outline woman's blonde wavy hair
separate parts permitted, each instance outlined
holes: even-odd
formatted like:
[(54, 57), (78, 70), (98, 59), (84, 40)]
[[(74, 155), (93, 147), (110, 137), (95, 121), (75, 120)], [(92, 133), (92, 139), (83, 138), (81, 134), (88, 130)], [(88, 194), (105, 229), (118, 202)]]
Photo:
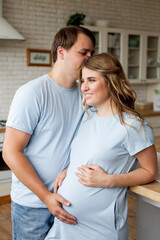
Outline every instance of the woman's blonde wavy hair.
[[(134, 90), (130, 87), (129, 81), (125, 74), (121, 64), (117, 58), (112, 55), (108, 53), (102, 53), (93, 56), (89, 58), (86, 62), (84, 62), (80, 69), (79, 76), (79, 84), (81, 88), (82, 80), (81, 82), (82, 76), (82, 69), (85, 68), (98, 72), (103, 76), (106, 83), (110, 92), (111, 100), (111, 107), (113, 111), (113, 103), (115, 104), (120, 121), (122, 125), (129, 125), (124, 122), (123, 112), (130, 114), (132, 118), (135, 118), (139, 120), (143, 127), (143, 118), (135, 109), (136, 94)], [(82, 106), (87, 113), (87, 109), (85, 107), (85, 100), (83, 97), (83, 99)]]

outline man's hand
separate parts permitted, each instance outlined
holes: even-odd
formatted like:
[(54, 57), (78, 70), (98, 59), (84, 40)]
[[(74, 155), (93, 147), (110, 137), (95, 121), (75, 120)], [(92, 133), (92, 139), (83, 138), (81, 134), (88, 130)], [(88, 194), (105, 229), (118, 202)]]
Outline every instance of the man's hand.
[(70, 203), (58, 194), (52, 193), (51, 193), (46, 197), (45, 202), (45, 203), (48, 208), (53, 215), (63, 222), (69, 224), (77, 224), (76, 218), (68, 213), (62, 208), (62, 204), (69, 207), (70, 205)]
[(63, 181), (66, 176), (68, 168), (67, 168), (64, 170), (56, 177), (54, 185), (54, 193), (57, 193), (58, 187), (60, 187), (62, 185)]

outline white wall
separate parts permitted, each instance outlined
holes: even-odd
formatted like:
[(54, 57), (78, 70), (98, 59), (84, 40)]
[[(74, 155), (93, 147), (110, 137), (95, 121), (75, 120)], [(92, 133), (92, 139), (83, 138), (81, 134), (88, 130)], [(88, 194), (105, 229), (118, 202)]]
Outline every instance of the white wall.
[[(152, 31), (159, 31), (160, 21), (160, 0), (80, 0), (12, 0), (3, 0), (3, 16), (26, 38), (25, 42), (18, 43), (10, 42), (0, 42), (0, 119), (6, 119), (11, 101), (17, 88), (28, 81), (50, 71), (50, 68), (44, 67), (29, 67), (26, 65), (27, 59), (26, 51), (28, 48), (39, 49), (46, 49), (50, 50), (52, 39), (58, 29), (65, 26), (69, 16), (77, 12), (81, 13), (82, 12), (92, 19), (106, 19), (110, 21), (110, 25), (111, 27)], [(142, 86), (134, 86), (138, 96), (138, 98), (145, 99), (147, 95), (147, 85)]]

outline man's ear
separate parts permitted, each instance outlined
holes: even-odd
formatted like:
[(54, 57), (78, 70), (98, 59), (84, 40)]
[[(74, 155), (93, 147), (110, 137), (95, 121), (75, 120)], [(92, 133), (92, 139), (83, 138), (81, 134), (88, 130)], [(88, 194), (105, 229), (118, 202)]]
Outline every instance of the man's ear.
[(65, 49), (61, 46), (60, 45), (57, 49), (57, 57), (62, 60), (63, 58), (64, 60), (64, 53)]

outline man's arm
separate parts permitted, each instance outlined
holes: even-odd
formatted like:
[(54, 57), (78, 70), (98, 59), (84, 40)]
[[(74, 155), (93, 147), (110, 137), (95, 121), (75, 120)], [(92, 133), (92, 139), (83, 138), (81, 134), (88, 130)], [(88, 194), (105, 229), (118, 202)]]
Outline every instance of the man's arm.
[(3, 152), (3, 156), (4, 160), (19, 180), (35, 194), (39, 197), (38, 198), (44, 202), (50, 211), (54, 216), (58, 218), (62, 221), (69, 224), (76, 224), (76, 218), (72, 216), (68, 213), (62, 209), (61, 204), (65, 204), (63, 205), (68, 206), (71, 204), (60, 196), (60, 195), (49, 192), (49, 191), (37, 175), (34, 169), (26, 157), (24, 156), (23, 151), (24, 149), (27, 145), (30, 139), (31, 135), (27, 133), (20, 131), (10, 127), (6, 127), (5, 140), (4, 139)]

